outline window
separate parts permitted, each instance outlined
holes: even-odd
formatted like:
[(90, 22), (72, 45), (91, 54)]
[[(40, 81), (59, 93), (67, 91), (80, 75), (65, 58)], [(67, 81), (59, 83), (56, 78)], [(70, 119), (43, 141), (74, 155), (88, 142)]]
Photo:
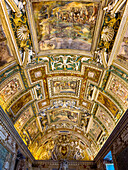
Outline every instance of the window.
[(106, 169), (107, 170), (115, 170), (113, 162), (112, 155), (111, 151), (107, 152), (109, 153), (104, 157), (104, 162)]

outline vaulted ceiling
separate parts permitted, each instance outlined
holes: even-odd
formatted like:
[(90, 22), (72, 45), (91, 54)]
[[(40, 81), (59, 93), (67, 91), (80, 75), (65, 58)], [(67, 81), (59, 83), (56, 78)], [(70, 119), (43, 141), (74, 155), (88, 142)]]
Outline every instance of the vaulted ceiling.
[(128, 107), (128, 13), (128, 2), (125, 0), (110, 0), (56, 1), (34, 0), (25, 0), (21, 1), (15, 0), (0, 0), (0, 15), (1, 19), (0, 24), (0, 105), (9, 117), (14, 126), (24, 142), (36, 160), (46, 160), (50, 159), (57, 160), (63, 159), (76, 160), (93, 160), (127, 109)]

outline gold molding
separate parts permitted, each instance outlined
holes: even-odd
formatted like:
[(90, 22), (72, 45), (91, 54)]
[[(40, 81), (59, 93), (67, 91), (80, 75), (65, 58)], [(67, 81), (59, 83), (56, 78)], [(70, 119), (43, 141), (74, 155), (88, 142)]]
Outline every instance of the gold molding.
[(13, 11), (13, 12), (20, 13), (20, 11), (15, 2), (13, 1), (15, 0), (5, 0), (11, 8)]

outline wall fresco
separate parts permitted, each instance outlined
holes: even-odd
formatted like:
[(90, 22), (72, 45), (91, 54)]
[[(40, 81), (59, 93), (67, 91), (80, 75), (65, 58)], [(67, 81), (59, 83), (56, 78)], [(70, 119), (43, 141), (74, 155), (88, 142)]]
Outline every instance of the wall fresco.
[(52, 100), (50, 101), (51, 105), (52, 105), (56, 108), (61, 107), (72, 107), (72, 108), (76, 106), (78, 101), (76, 100), (71, 99), (73, 100), (71, 100), (67, 99), (69, 100), (65, 99), (61, 99), (57, 100)]
[(96, 114), (97, 118), (101, 121), (107, 130), (109, 134), (111, 133), (114, 128), (115, 123), (114, 122), (110, 116), (105, 110), (106, 109), (104, 109), (100, 107), (99, 107)]
[(98, 9), (98, 5), (97, 3), (75, 2), (71, 1), (65, 2), (67, 1), (44, 1), (42, 2), (36, 2), (32, 3), (34, 14), (34, 18), (36, 25), (37, 34), (39, 46), (40, 50), (59, 49), (67, 49), (65, 48), (71, 49), (88, 50), (89, 52), (91, 48), (92, 38), (96, 21)]
[(25, 129), (25, 130), (29, 136), (32, 141), (34, 138), (37, 134), (39, 130), (35, 119), (33, 122), (28, 125)]
[(54, 111), (57, 109), (61, 109), (59, 108), (65, 109), (69, 109), (69, 108), (76, 112), (83, 112), (85, 116), (89, 116), (90, 115), (87, 111), (85, 107), (77, 106), (77, 102), (79, 101), (73, 100), (69, 100), (63, 99), (65, 100), (52, 100), (52, 103), (50, 100), (50, 105), (45, 107), (45, 105), (42, 105), (46, 102), (44, 101), (45, 102), (40, 102), (41, 109), (39, 110), (41, 110), (39, 114), (39, 115), (43, 115), (47, 113), (47, 112)]
[(99, 102), (107, 108), (113, 115), (114, 116), (116, 116), (119, 111), (119, 109), (114, 102), (105, 95), (103, 93), (99, 92), (99, 94), (97, 98), (98, 103)]
[(35, 92), (36, 98), (37, 100), (42, 99), (44, 99), (45, 96), (43, 84), (41, 81), (40, 83), (39, 83), (33, 88)]
[(2, 85), (1, 83), (0, 92), (0, 98), (5, 102), (7, 102), (13, 98), (11, 97), (13, 97), (23, 90), (23, 85), (22, 81), (21, 81), (19, 76), (21, 75), (15, 75), (15, 76), (11, 78), (12, 79), (6, 81), (5, 83), (4, 81)]
[[(39, 149), (34, 152), (33, 151), (33, 155), (36, 159), (41, 160), (62, 160), (60, 159), (67, 160), (90, 160), (90, 158), (87, 153), (86, 150), (86, 146), (84, 145), (83, 147), (84, 142), (82, 141), (77, 137), (75, 137), (71, 135), (59, 135), (55, 136), (54, 134), (54, 136), (48, 139), (43, 143), (40, 145)], [(79, 143), (82, 142), (82, 144)]]
[(21, 109), (27, 104), (31, 101), (33, 100), (31, 99), (33, 99), (30, 91), (28, 92), (18, 99), (15, 103), (15, 104), (12, 105), (10, 109), (11, 111), (14, 115), (15, 117), (17, 115), (20, 110)]
[(115, 96), (116, 99), (120, 101), (120, 102), (124, 107), (126, 110), (128, 107), (128, 88), (127, 88), (128, 86), (126, 82), (124, 81), (119, 77), (113, 74), (111, 74), (107, 84), (106, 90), (110, 92), (113, 96)]
[(75, 95), (75, 91), (77, 86), (77, 82), (75, 81), (53, 81), (53, 93), (56, 95), (60, 93), (74, 93)]
[(27, 108), (23, 113), (22, 112), (18, 119), (15, 123), (15, 125), (14, 125), (17, 131), (20, 133), (20, 132), (25, 124), (26, 124), (29, 119), (33, 116), (33, 112), (31, 107)]

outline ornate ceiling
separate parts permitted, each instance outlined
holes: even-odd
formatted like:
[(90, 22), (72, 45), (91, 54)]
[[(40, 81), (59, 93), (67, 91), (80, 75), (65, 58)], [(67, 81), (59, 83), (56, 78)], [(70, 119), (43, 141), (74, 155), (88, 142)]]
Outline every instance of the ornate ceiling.
[(127, 109), (128, 107), (128, 9), (128, 2), (125, 0), (110, 0), (56, 1), (34, 0), (25, 0), (21, 1), (13, 0), (0, 0), (0, 14), (1, 18), (0, 25), (0, 105), (9, 117), (11, 121), (26, 145), (36, 160), (46, 160), (50, 159), (57, 160), (63, 159), (74, 160), (93, 160)]

